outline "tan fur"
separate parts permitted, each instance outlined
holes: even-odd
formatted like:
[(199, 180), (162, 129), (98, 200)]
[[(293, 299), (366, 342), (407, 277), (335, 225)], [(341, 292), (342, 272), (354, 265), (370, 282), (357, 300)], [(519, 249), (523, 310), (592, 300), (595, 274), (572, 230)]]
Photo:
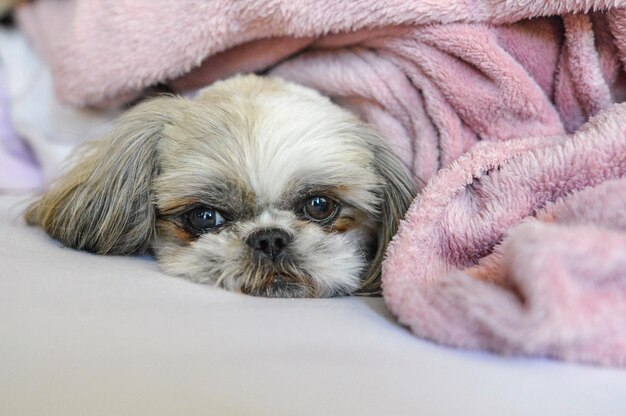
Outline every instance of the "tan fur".
[(190, 244), (195, 241), (198, 237), (182, 228), (172, 220), (162, 219), (156, 219), (156, 232), (158, 237), (164, 241), (166, 241), (185, 246)]
[(120, 121), (119, 126), (108, 139), (87, 144), (81, 148), (75, 158), (79, 161), (67, 174), (62, 177), (36, 202), (29, 207), (25, 215), (29, 224), (41, 226), (45, 231), (69, 247), (91, 251), (100, 254), (131, 254), (145, 250), (154, 237), (154, 213), (151, 202), (151, 181), (156, 172), (156, 149), (162, 129), (170, 116), (177, 112), (177, 100), (170, 98), (159, 98), (141, 104), (125, 115)]
[(410, 178), (405, 169), (390, 149), (379, 141), (378, 144), (374, 144), (377, 148), (375, 154), (375, 164), (376, 168), (383, 179), (383, 185), (381, 190), (382, 208), (380, 215), (380, 224), (378, 228), (378, 245), (375, 257), (371, 263), (364, 277), (359, 293), (365, 295), (377, 295), (381, 293), (380, 279), (381, 269), (387, 246), (397, 231), (400, 222), (416, 194), (416, 185)]

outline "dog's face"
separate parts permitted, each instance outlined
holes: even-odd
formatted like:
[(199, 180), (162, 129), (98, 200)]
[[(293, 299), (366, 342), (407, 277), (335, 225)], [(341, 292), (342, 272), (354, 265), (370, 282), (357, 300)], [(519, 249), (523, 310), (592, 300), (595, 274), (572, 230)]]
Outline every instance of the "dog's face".
[(275, 79), (245, 76), (214, 84), (192, 100), (172, 96), (151, 100), (129, 111), (111, 137), (87, 148), (77, 166), (27, 211), (27, 219), (71, 247), (107, 254), (129, 254), (151, 249), (165, 272), (255, 295), (281, 297), (331, 296), (379, 290), (380, 263), (386, 246), (413, 196), (413, 187), (404, 167), (370, 128), (314, 91)]

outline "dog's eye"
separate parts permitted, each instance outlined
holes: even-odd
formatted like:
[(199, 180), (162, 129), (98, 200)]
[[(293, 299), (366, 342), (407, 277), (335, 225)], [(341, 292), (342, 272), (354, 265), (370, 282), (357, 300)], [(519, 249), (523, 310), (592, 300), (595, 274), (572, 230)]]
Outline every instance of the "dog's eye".
[(340, 207), (337, 202), (329, 198), (322, 196), (312, 196), (305, 201), (303, 212), (305, 217), (310, 220), (316, 222), (323, 222), (332, 219), (338, 212)]
[(220, 212), (213, 208), (202, 206), (188, 211), (185, 215), (187, 222), (191, 228), (196, 231), (203, 232), (223, 224), (225, 221), (224, 217), (220, 213)]

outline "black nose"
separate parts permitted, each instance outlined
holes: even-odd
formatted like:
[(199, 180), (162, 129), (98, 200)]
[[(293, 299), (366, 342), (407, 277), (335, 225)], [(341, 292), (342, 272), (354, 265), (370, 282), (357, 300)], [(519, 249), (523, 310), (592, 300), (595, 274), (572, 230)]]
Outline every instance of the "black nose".
[(291, 240), (291, 236), (286, 231), (279, 229), (262, 229), (254, 232), (247, 237), (245, 241), (250, 247), (272, 259), (276, 259), (284, 250)]

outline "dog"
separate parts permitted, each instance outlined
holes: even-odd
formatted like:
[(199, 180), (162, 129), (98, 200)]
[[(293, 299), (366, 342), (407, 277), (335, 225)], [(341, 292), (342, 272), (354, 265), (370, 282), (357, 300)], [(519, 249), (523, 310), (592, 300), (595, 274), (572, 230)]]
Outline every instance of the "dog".
[(29, 224), (42, 227), (47, 233), (69, 247), (99, 254), (126, 255), (151, 252), (164, 272), (255, 296), (280, 297), (323, 297), (380, 293), (380, 270), (386, 247), (416, 193), (410, 174), (384, 141), (371, 127), (314, 90), (276, 78), (242, 75), (206, 87), (191, 99), (173, 95), (148, 99), (127, 111), (109, 137), (89, 143), (77, 151), (73, 167), (26, 209), (25, 218)]

